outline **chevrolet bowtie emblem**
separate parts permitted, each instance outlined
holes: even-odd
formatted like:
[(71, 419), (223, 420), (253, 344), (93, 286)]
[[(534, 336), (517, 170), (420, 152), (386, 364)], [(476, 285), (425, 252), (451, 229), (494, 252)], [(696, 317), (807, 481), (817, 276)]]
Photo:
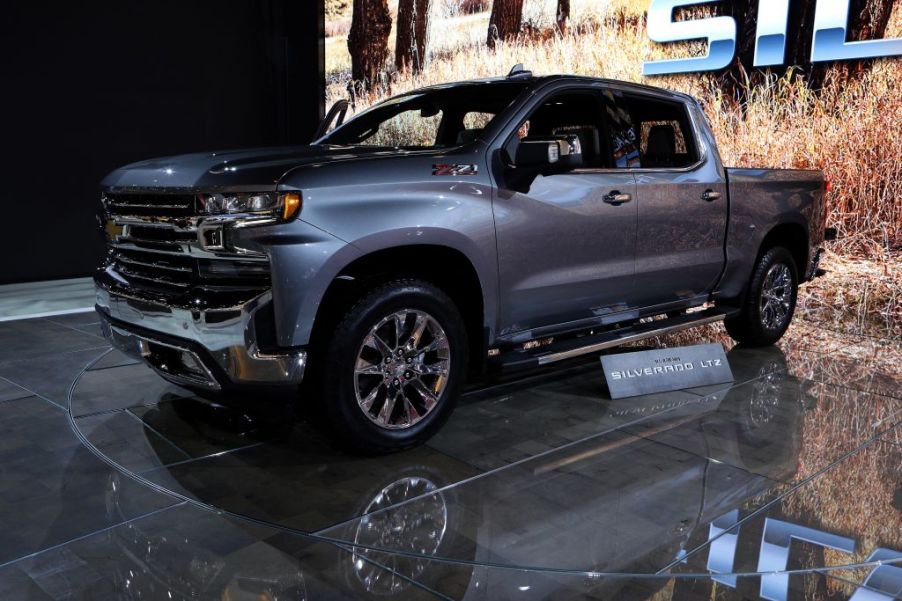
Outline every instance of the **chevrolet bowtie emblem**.
[(116, 223), (113, 219), (106, 220), (104, 230), (105, 228), (106, 236), (107, 240), (114, 241), (120, 236), (124, 235), (124, 226)]

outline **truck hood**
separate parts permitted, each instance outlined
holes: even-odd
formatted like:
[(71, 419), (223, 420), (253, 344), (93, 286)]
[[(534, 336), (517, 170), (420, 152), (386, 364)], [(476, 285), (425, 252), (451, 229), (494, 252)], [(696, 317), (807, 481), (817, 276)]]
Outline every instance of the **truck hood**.
[(189, 154), (140, 161), (115, 170), (102, 181), (101, 185), (106, 191), (158, 188), (212, 191), (238, 187), (246, 189), (253, 187), (267, 189), (277, 184), (286, 172), (297, 167), (381, 157), (398, 157), (411, 151), (381, 148), (310, 145), (308, 146), (275, 147)]

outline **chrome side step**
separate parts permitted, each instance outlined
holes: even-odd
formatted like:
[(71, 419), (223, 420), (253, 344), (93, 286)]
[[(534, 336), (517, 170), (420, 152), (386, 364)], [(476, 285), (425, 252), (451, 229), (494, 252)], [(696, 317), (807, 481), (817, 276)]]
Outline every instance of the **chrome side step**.
[(724, 320), (731, 314), (727, 311), (717, 307), (666, 319), (641, 323), (631, 326), (608, 331), (593, 335), (574, 338), (538, 348), (531, 351), (515, 350), (504, 353), (498, 358), (502, 371), (538, 367), (619, 346), (627, 343), (634, 342)]

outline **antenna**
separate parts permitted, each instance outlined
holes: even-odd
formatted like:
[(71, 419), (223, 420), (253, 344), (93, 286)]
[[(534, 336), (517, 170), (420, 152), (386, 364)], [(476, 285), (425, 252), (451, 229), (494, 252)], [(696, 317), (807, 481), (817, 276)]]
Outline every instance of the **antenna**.
[(519, 78), (527, 78), (532, 77), (532, 72), (525, 69), (523, 63), (517, 63), (510, 71), (507, 76), (508, 79)]

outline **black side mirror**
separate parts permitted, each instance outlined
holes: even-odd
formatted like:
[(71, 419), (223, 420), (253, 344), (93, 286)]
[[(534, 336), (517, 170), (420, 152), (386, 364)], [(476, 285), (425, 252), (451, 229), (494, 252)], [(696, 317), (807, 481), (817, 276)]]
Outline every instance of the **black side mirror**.
[(575, 135), (535, 138), (525, 138), (519, 142), (513, 167), (520, 169), (536, 169), (542, 174), (562, 173), (582, 166), (582, 153), (580, 139)]
[(515, 191), (526, 192), (538, 175), (549, 175), (565, 173), (583, 166), (581, 144), (578, 136), (574, 135), (548, 137), (524, 138), (518, 142), (515, 158), (511, 159), (505, 150), (501, 157), (506, 166), (505, 179), (507, 187)]

